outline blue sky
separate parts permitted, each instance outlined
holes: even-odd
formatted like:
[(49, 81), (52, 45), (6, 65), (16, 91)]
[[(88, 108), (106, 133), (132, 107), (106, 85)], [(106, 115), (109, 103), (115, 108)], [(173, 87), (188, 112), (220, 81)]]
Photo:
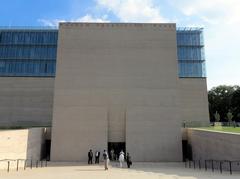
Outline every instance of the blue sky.
[(232, 85), (240, 85), (240, 31), (240, 13), (239, 9), (240, 5), (240, 0), (152, 0), (37, 0), (1, 0), (0, 13), (0, 26), (54, 26), (60, 21), (70, 21), (110, 22), (154, 22), (158, 23), (165, 22), (176, 22), (178, 27), (186, 26), (197, 27), (204, 27), (205, 43), (205, 49), (207, 64), (208, 89), (221, 84)]

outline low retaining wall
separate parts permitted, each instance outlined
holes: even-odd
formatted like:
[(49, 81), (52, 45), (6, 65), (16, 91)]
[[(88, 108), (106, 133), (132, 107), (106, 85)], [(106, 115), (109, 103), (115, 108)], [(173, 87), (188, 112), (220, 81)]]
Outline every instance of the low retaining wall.
[(200, 160), (198, 159), (205, 160), (211, 159), (218, 160), (240, 160), (240, 134), (229, 133), (223, 132), (210, 131), (198, 129), (188, 129), (187, 133), (188, 143), (191, 145), (192, 149), (193, 159), (196, 160)]
[[(5, 159), (13, 159), (9, 160), (11, 165), (10, 164), (10, 168), (16, 168), (17, 162), (13, 160), (19, 159), (25, 159), (40, 160), (41, 156), (42, 148), (44, 140), (44, 128), (30, 128), (32, 129), (6, 130), (0, 130), (0, 169), (6, 169), (8, 165), (7, 160), (3, 161)], [(24, 165), (24, 160), (19, 160), (18, 164), (21, 169)]]

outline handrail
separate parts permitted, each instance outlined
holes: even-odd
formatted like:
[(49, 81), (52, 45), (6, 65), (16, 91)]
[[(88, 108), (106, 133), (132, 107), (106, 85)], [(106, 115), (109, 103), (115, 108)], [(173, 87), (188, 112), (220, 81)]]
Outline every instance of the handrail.
[[(42, 167), (40, 168), (45, 167), (47, 167), (47, 160), (41, 160), (25, 159), (1, 159), (0, 162), (6, 162), (7, 164), (7, 172), (10, 172), (11, 166), (11, 162), (15, 162), (15, 163), (14, 167), (16, 164), (16, 171), (19, 171), (19, 161), (24, 161), (23, 169), (26, 170), (26, 169), (28, 165), (28, 161), (30, 162), (29, 164), (29, 168), (32, 169), (35, 165), (35, 168)], [(42, 163), (45, 162), (45, 165)]]
[[(185, 168), (192, 168), (192, 165), (195, 170), (197, 166), (198, 166), (201, 171), (202, 166), (204, 166), (206, 172), (209, 169), (211, 169), (213, 173), (214, 171), (219, 169), (220, 173), (222, 173), (225, 168), (226, 171), (227, 169), (232, 176), (233, 170), (233, 164), (235, 164), (236, 163), (239, 168), (239, 172), (240, 170), (240, 160), (216, 160), (212, 159), (200, 160), (202, 159), (194, 160), (188, 160), (188, 158), (185, 162)], [(223, 167), (224, 164), (227, 164), (228, 168), (226, 169), (226, 165), (224, 169)], [(208, 167), (209, 165), (210, 163), (210, 167)]]

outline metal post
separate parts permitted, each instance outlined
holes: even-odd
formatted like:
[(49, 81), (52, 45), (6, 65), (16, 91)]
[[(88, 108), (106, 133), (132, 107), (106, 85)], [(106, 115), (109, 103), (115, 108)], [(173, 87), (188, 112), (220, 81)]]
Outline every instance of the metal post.
[(41, 169), (43, 167), (42, 160), (41, 161)]
[(32, 158), (31, 161), (30, 167), (32, 170)]
[(232, 163), (233, 162), (229, 161), (230, 173), (232, 176)]
[(187, 160), (185, 160), (185, 168), (187, 168)]
[(10, 165), (10, 161), (8, 161), (7, 173), (8, 171), (9, 173)]
[(212, 172), (214, 172), (214, 168), (213, 161), (212, 159)]
[(18, 172), (19, 163), (19, 159), (17, 159), (17, 165), (16, 169)]
[(222, 173), (222, 161), (220, 161), (220, 173)]
[(199, 160), (199, 168), (201, 171), (201, 160)]
[(24, 170), (26, 170), (26, 164), (27, 160), (25, 160), (24, 163)]
[(189, 159), (189, 168), (191, 168), (191, 161)]
[(47, 167), (47, 159), (45, 162), (45, 167)]
[(193, 160), (194, 168), (195, 170), (195, 160)]
[(207, 172), (207, 161), (205, 159), (205, 169)]

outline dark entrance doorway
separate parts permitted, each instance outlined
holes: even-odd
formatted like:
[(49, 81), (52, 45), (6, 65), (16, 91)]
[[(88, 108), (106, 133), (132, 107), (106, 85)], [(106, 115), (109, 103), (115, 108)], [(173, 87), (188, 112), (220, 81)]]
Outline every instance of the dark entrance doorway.
[(183, 161), (190, 160), (192, 160), (192, 148), (190, 144), (189, 144), (187, 140), (182, 140), (182, 149), (183, 157)]
[(46, 160), (50, 161), (50, 156), (51, 144), (51, 140), (46, 140)]
[[(117, 160), (119, 156), (119, 154), (121, 151), (122, 149), (125, 154), (126, 152), (126, 147), (125, 142), (108, 142), (108, 153), (111, 161), (112, 160)], [(112, 155), (113, 153), (113, 157)]]

